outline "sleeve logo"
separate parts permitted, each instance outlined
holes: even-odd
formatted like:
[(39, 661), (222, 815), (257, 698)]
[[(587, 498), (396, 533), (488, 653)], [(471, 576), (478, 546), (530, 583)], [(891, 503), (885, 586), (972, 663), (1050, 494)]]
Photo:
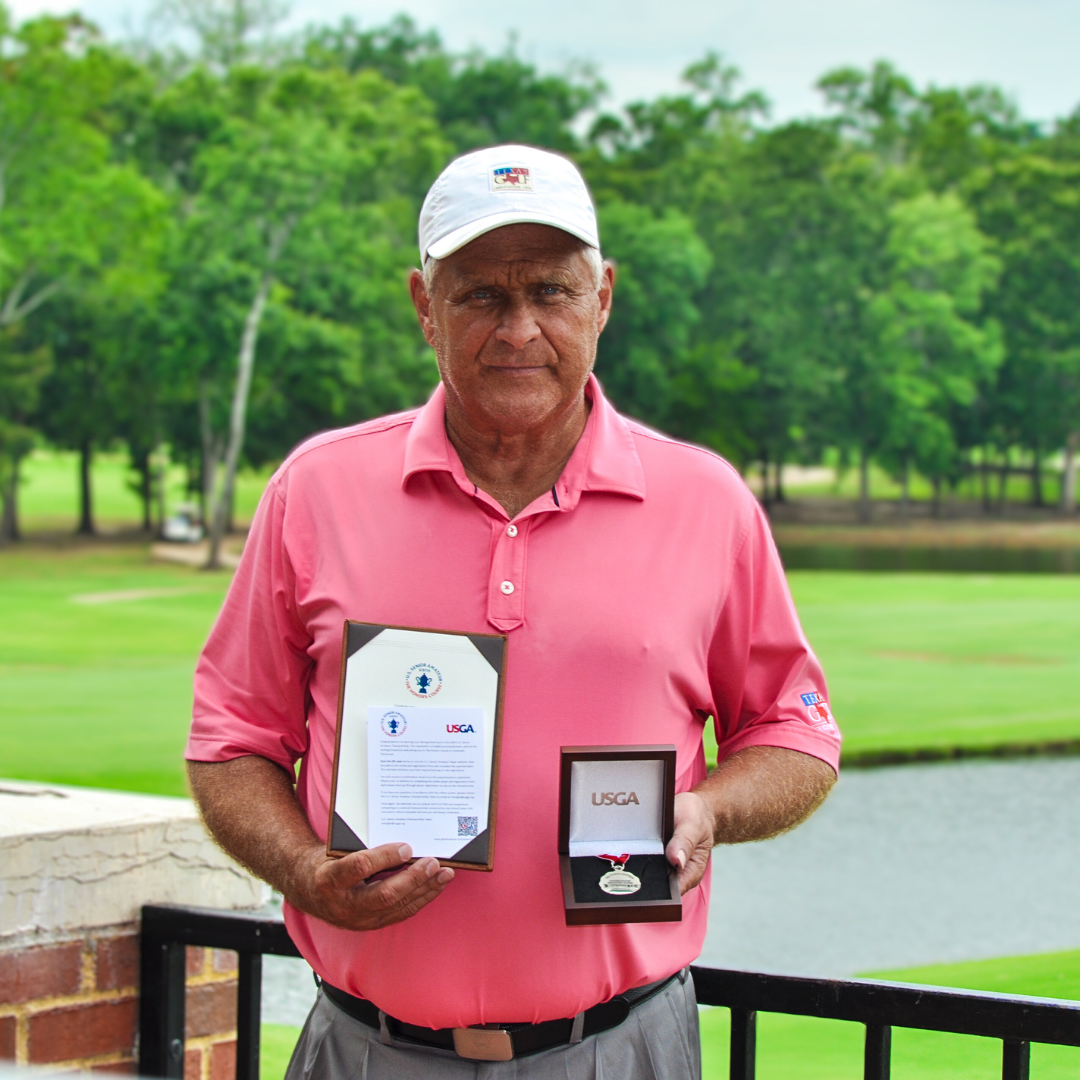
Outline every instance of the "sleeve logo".
[(807, 709), (811, 722), (817, 726), (831, 728), (836, 726), (827, 702), (822, 694), (818, 692), (804, 693), (800, 695), (802, 703)]

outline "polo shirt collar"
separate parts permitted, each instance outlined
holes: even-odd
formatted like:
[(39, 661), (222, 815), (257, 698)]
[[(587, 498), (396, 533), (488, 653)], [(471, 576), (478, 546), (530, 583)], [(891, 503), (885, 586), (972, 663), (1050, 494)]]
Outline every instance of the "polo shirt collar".
[[(572, 510), (583, 492), (608, 492), (645, 500), (644, 472), (630, 427), (605, 398), (595, 376), (590, 374), (585, 393), (593, 405), (585, 429), (556, 485), (559, 510)], [(447, 435), (445, 425), (445, 389), (441, 381), (426, 404), (418, 411), (406, 441), (402, 486), (406, 487), (411, 477), (418, 473), (432, 471), (449, 472), (464, 491), (473, 494), (475, 489), (467, 477), (459, 457)]]

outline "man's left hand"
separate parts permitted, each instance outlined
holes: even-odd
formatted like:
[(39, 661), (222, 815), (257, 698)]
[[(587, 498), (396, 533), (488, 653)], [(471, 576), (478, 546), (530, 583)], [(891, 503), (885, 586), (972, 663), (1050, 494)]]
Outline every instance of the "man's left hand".
[(786, 831), (807, 818), (823, 801), (837, 778), (833, 768), (821, 759), (791, 749), (768, 746), (750, 746), (724, 759), (694, 790), (676, 795), (674, 810), (674, 832), (665, 852), (672, 865), (679, 867), (680, 893), (685, 894), (702, 880), (712, 846), (766, 839)]
[(684, 894), (700, 882), (706, 870), (710, 854), (714, 845), (713, 817), (702, 797), (692, 791), (676, 794), (674, 806), (674, 833), (666, 849), (666, 854), (672, 865), (679, 867), (678, 877), (680, 894)]

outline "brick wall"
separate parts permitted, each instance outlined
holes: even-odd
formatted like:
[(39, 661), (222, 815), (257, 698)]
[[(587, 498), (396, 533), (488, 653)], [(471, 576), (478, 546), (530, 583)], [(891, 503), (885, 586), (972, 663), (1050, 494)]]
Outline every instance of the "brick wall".
[(184, 1080), (234, 1080), (236, 1060), (237, 955), (230, 951), (187, 947), (187, 987), (185, 1013), (185, 1045)]
[[(0, 1058), (21, 1064), (46, 1065), (53, 1070), (135, 1072), (138, 1017), (139, 939), (131, 926), (116, 926), (47, 944), (0, 949)], [(233, 952), (189, 947), (187, 954), (185, 1080), (231, 1080), (235, 1072), (237, 960)]]

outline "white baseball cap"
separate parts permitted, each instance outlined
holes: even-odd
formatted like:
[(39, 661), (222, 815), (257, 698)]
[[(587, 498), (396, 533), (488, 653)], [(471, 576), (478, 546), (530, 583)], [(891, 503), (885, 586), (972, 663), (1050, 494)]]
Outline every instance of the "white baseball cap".
[(559, 154), (523, 145), (500, 145), (469, 153), (451, 162), (433, 184), (424, 201), (419, 220), (419, 244), (422, 262), (445, 257), (487, 232), (509, 224), (534, 223), (550, 225), (570, 233), (596, 249), (600, 247), (595, 211), (585, 181), (574, 164)]

